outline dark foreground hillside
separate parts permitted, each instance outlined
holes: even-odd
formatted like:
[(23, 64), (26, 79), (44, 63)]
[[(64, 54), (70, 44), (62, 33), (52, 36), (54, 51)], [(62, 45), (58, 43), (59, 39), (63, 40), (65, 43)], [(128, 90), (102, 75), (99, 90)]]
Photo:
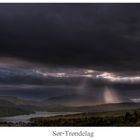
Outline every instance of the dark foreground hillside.
[(113, 111), (108, 112), (92, 113), (82, 113), (66, 115), (62, 115), (50, 117), (31, 118), (30, 123), (24, 123), (22, 122), (16, 123), (0, 122), (0, 126), (140, 126), (140, 110), (138, 109), (136, 110), (131, 110)]
[(95, 113), (84, 113), (72, 115), (57, 116), (53, 117), (45, 118), (33, 118), (31, 119), (32, 125), (37, 126), (140, 126), (140, 110), (136, 110), (134, 111), (117, 111), (113, 112)]

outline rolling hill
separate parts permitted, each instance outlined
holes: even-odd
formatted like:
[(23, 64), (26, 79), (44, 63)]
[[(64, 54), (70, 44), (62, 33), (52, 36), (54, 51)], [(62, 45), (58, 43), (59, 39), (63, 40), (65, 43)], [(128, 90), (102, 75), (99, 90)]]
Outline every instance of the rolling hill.
[[(100, 112), (109, 111), (133, 109), (140, 109), (140, 103), (127, 102), (121, 103), (104, 104), (96, 105), (86, 105), (82, 104), (80, 105), (79, 103), (85, 99), (83, 95), (81, 99), (77, 97), (72, 98), (70, 95), (65, 102), (65, 96), (59, 97), (55, 97), (47, 99), (40, 101), (34, 101), (22, 99), (16, 98), (18, 97), (6, 96), (0, 96), (0, 116), (9, 116), (21, 114), (27, 114), (32, 113), (36, 111), (40, 111), (57, 112)], [(79, 100), (78, 106), (74, 104), (78, 98)], [(67, 101), (72, 101), (73, 99), (73, 106), (68, 104), (70, 103)], [(92, 101), (92, 99), (90, 98), (85, 98), (89, 100), (87, 101)]]

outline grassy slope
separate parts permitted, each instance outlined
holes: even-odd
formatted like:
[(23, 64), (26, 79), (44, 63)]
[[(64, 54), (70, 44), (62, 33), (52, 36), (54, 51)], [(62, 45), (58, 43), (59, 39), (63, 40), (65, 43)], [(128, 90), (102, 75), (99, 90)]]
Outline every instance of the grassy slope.
[(140, 126), (140, 110), (136, 109), (138, 110), (129, 110), (111, 111), (107, 112), (91, 113), (82, 113), (67, 115), (62, 115), (51, 117), (33, 118), (31, 119), (32, 125), (37, 126)]

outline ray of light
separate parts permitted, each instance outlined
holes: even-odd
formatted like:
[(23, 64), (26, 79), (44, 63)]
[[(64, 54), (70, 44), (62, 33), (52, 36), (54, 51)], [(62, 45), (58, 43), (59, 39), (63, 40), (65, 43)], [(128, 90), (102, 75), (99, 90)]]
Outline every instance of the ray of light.
[(104, 99), (104, 101), (106, 104), (111, 103), (120, 103), (121, 102), (117, 94), (114, 90), (107, 87), (105, 87), (103, 95)]

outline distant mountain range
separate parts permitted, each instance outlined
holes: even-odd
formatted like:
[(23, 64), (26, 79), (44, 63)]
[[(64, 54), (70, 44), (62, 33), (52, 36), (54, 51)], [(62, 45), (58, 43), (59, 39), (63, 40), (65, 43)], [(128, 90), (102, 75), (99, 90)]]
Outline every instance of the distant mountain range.
[[(16, 97), (10, 96), (0, 96), (0, 117), (3, 116), (10, 116), (24, 114), (28, 114), (32, 113), (36, 111), (40, 111), (57, 112), (96, 112), (113, 111), (118, 110), (135, 109), (139, 109), (140, 107), (140, 103), (127, 102), (121, 103), (104, 104), (98, 105), (91, 104), (86, 104), (89, 100), (90, 103), (92, 100), (92, 98), (82, 95), (79, 99), (78, 95), (73, 98), (72, 96), (67, 96), (67, 99), (65, 96), (55, 97), (47, 99), (40, 101), (36, 101), (21, 99)], [(87, 99), (86, 100), (85, 104), (83, 104), (79, 104), (84, 102), (84, 99)], [(73, 101), (73, 106), (72, 104)], [(77, 100), (77, 104), (76, 102)]]
[(52, 104), (60, 104), (65, 106), (69, 106), (73, 107), (74, 105), (74, 107), (79, 106), (89, 106), (99, 104), (99, 101), (94, 101), (96, 100), (92, 97), (94, 96), (84, 95), (62, 95), (64, 96), (60, 96), (52, 97), (48, 99), (43, 100), (43, 103)]

